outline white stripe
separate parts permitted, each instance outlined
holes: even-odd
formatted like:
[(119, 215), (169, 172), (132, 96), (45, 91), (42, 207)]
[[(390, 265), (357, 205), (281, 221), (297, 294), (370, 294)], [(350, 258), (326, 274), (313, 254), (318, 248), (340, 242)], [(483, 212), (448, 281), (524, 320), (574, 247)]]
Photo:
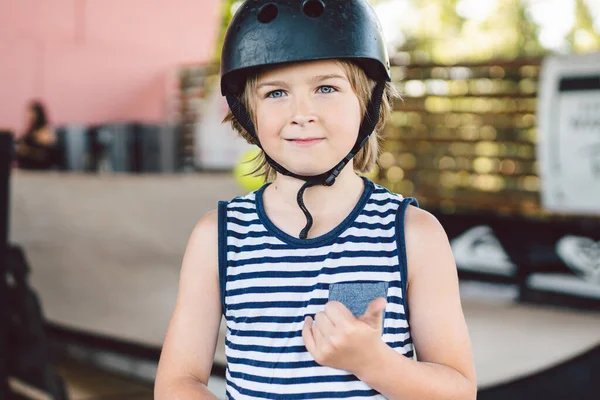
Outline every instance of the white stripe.
[[(263, 262), (258, 259), (248, 259), (249, 264), (238, 266), (228, 268), (228, 276), (235, 276), (243, 273), (263, 271), (265, 272), (278, 271), (282, 271), (282, 265), (285, 265), (287, 271), (303, 271), (307, 272), (318, 271), (324, 268), (334, 268), (356, 266), (359, 270), (358, 266), (381, 267), (388, 267), (397, 264), (397, 256), (393, 255), (389, 257), (379, 257), (375, 258), (369, 257), (350, 257), (338, 259), (326, 259), (322, 261), (302, 262), (291, 262), (280, 258), (273, 260), (268, 263)], [(378, 273), (381, 271), (373, 271), (370, 273)]]
[[(234, 295), (229, 295), (227, 303), (229, 305), (233, 305), (251, 302), (278, 301), (288, 301), (292, 302), (303, 301), (308, 301), (312, 298), (323, 299), (327, 299), (329, 296), (329, 291), (324, 289), (314, 289), (313, 291), (304, 293), (294, 292), (261, 293), (242, 293)], [(387, 296), (390, 296), (389, 291)]]
[(258, 220), (258, 217), (256, 213), (244, 213), (237, 211), (233, 210), (229, 210), (227, 215), (228, 217), (232, 217), (243, 221), (254, 221)]
[(257, 302), (269, 300), (270, 301), (307, 301), (311, 298), (328, 298), (328, 290), (320, 289), (314, 289), (313, 291), (304, 293), (292, 292), (264, 293), (244, 293), (236, 295), (232, 295), (228, 296), (228, 305), (250, 302)]
[(227, 347), (226, 350), (226, 354), (227, 358), (242, 358), (258, 360), (266, 362), (291, 362), (314, 361), (313, 357), (308, 352), (298, 353), (267, 353), (252, 351), (243, 351), (237, 350)]
[[(393, 222), (396, 218), (396, 214), (395, 213), (393, 214), (389, 214), (384, 217), (377, 217), (378, 219), (377, 223), (386, 224)], [(355, 221), (359, 223), (371, 223), (373, 217), (365, 215), (361, 215), (357, 217)]]
[(265, 244), (284, 244), (282, 241), (275, 237), (271, 236), (267, 236), (263, 237), (247, 237), (243, 239), (239, 239), (231, 237), (227, 237), (227, 244), (239, 247), (256, 245)]
[(247, 310), (242, 309), (240, 310), (227, 309), (227, 316), (235, 318), (244, 317), (264, 316), (275, 317), (297, 317), (298, 315), (311, 314), (315, 314), (324, 310), (324, 305), (309, 304), (301, 310), (297, 308), (266, 308)]
[[(346, 371), (323, 366), (315, 366), (317, 367), (293, 368), (273, 368), (275, 369), (260, 367), (252, 367), (255, 375), (266, 377), (275, 376), (283, 378), (300, 378), (316, 376), (327, 376), (332, 375), (347, 376), (352, 374)], [(239, 367), (249, 367), (246, 365), (236, 365), (236, 367), (230, 367), (231, 371), (242, 372), (240, 373), (246, 372)]]
[(375, 238), (390, 238), (394, 236), (395, 232), (394, 228), (388, 229), (370, 229), (362, 228), (350, 227), (344, 231), (340, 236), (341, 237), (353, 236)]
[(246, 234), (250, 232), (267, 232), (266, 228), (261, 224), (250, 224), (247, 226), (242, 226), (232, 223), (228, 223), (226, 228), (230, 231), (240, 234)]
[[(340, 273), (333, 275), (325, 274), (309, 278), (300, 277), (296, 278), (269, 278), (267, 284), (272, 287), (309, 285), (310, 287), (319, 283), (324, 284), (359, 281), (391, 281), (397, 279), (398, 274), (397, 271), (389, 272), (370, 272), (362, 271), (360, 272), (352, 272)], [(265, 285), (264, 278), (247, 278), (234, 281), (227, 281), (226, 286), (226, 290), (231, 290), (249, 287), (260, 286)]]
[(240, 380), (237, 386), (242, 386), (248, 389), (273, 394), (287, 395), (294, 394), (316, 393), (329, 392), (342, 392), (359, 390), (364, 391), (371, 390), (371, 388), (361, 381), (329, 383), (329, 382), (300, 384), (296, 385), (287, 385), (263, 383)]

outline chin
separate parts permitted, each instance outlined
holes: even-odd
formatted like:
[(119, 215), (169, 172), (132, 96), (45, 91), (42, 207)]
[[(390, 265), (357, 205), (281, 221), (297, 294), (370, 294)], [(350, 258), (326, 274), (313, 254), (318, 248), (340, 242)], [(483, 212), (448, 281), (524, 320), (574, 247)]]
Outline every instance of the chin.
[(294, 173), (299, 175), (312, 176), (318, 175), (328, 171), (335, 166), (335, 164), (329, 165), (315, 165), (315, 163), (309, 163), (311, 164), (293, 165), (285, 166), (285, 168)]

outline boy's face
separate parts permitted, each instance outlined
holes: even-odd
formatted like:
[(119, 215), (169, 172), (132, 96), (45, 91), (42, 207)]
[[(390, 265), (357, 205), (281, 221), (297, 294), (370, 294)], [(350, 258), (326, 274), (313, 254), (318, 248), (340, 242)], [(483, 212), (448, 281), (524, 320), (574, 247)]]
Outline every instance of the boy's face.
[(270, 157), (292, 172), (303, 175), (315, 175), (325, 172), (333, 167), (349, 153), (357, 138), (362, 116), (358, 97), (354, 92), (342, 66), (334, 61), (327, 60), (302, 63), (275, 68), (264, 73), (258, 78), (255, 96), (257, 132), (261, 145)]

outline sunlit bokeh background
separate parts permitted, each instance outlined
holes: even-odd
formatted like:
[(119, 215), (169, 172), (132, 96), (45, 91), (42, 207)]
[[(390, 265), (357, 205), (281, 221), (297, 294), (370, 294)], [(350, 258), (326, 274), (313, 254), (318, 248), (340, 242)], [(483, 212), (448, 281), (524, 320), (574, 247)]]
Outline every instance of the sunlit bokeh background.
[[(393, 79), (404, 97), (395, 104), (395, 111), (386, 129), (378, 182), (396, 192), (417, 197), (425, 207), (434, 206), (450, 213), (460, 210), (492, 210), (502, 213), (515, 213), (542, 216), (539, 198), (540, 184), (536, 159), (536, 100), (541, 59), (548, 54), (586, 53), (600, 50), (600, 2), (588, 0), (380, 0), (372, 2), (381, 21), (391, 57)], [(187, 128), (188, 145), (183, 156), (193, 158), (194, 124), (202, 118), (202, 98), (217, 84), (219, 45), (214, 64), (181, 69), (181, 118)], [(230, 19), (240, 5), (241, 1), (224, 1), (221, 38)]]

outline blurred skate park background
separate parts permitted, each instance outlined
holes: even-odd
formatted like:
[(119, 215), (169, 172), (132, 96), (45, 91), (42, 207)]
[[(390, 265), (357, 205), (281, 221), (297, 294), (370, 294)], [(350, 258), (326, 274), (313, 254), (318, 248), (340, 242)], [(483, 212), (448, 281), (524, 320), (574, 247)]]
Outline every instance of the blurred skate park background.
[[(221, 122), (228, 108), (219, 88), (219, 52), (226, 26), (242, 2), (226, 0), (52, 0), (1, 1), (0, 7), (0, 276), (0, 399), (150, 399), (160, 350), (175, 301), (182, 256), (195, 222), (222, 201), (258, 188), (264, 182), (246, 174), (254, 168), (248, 161), (257, 151)], [(368, 178), (390, 190), (419, 200), (420, 206), (437, 217), (447, 231), (458, 268), (462, 303), (473, 346), (480, 399), (598, 399), (600, 391), (600, 0), (381, 0), (372, 1), (387, 39), (393, 79), (402, 95), (387, 126), (380, 161)], [(54, 139), (44, 166), (26, 164), (27, 155), (36, 156), (26, 139), (32, 100), (43, 103)], [(223, 399), (225, 366), (223, 323), (209, 387)]]

